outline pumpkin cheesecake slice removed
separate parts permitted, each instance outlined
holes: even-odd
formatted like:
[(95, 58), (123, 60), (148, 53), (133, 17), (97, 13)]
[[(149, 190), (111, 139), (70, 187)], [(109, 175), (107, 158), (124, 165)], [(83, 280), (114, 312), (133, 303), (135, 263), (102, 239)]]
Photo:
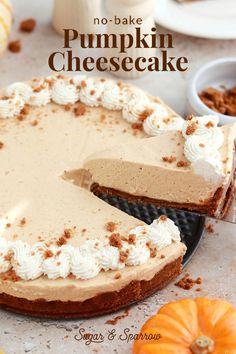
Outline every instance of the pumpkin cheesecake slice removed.
[[(188, 160), (186, 156), (190, 156), (187, 149), (190, 145), (190, 152), (197, 150), (195, 141), (193, 147), (184, 137), (182, 132), (167, 132), (159, 136), (119, 145), (93, 154), (86, 159), (84, 166), (91, 174), (93, 182), (90, 189), (97, 195), (104, 193), (121, 196), (131, 201), (152, 203), (158, 206), (181, 208), (214, 216), (219, 216), (225, 213), (234, 193), (234, 139), (236, 135), (236, 124), (217, 128), (222, 135), (222, 145), (217, 153), (219, 155), (222, 171), (219, 172), (219, 168), (212, 163), (216, 160), (200, 156), (194, 163)], [(199, 141), (199, 145), (204, 149), (204, 144)]]

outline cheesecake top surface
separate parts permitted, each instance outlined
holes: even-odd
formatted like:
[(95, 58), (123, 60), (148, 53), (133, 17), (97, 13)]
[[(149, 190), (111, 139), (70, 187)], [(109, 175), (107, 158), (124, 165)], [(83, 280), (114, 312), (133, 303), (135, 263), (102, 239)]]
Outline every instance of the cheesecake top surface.
[[(167, 116), (174, 124), (164, 124), (160, 132), (182, 126), (183, 120), (159, 100), (152, 98), (139, 90), (110, 80), (81, 78), (73, 79), (58, 77), (57, 78), (35, 79), (27, 83), (16, 83), (3, 90), (0, 102), (0, 161), (1, 165), (0, 178), (1, 189), (0, 224), (0, 269), (2, 273), (2, 288), (13, 295), (23, 286), (29, 300), (34, 298), (33, 290), (40, 287), (43, 298), (51, 298), (58, 295), (57, 286), (72, 286), (86, 288), (80, 295), (80, 299), (90, 295), (99, 284), (104, 285), (108, 277), (113, 278), (109, 270), (122, 270), (125, 274), (122, 280), (122, 284), (135, 277), (146, 276), (151, 263), (155, 269), (166, 263), (159, 258), (163, 252), (173, 258), (183, 254), (185, 250), (184, 245), (178, 246), (180, 239), (178, 230), (170, 220), (160, 220), (149, 226), (100, 200), (89, 191), (90, 178), (83, 168), (83, 164), (87, 157), (102, 148), (108, 149), (116, 144), (137, 141), (148, 136), (142, 127), (146, 118), (153, 114), (161, 121)], [(19, 279), (10, 290), (5, 273), (13, 270)], [(153, 244), (158, 245), (157, 256), (151, 258), (151, 247), (146, 245), (149, 235), (153, 240)], [(60, 298), (71, 297), (69, 293), (60, 294)], [(134, 234), (137, 239), (128, 241), (130, 234)], [(119, 287), (121, 282), (114, 281), (115, 287)], [(71, 279), (71, 264), (73, 264), (73, 276)], [(88, 286), (83, 285), (84, 278), (88, 282)], [(123, 269), (126, 264), (134, 266)], [(137, 267), (141, 268), (138, 276)], [(162, 234), (166, 239), (161, 239)]]

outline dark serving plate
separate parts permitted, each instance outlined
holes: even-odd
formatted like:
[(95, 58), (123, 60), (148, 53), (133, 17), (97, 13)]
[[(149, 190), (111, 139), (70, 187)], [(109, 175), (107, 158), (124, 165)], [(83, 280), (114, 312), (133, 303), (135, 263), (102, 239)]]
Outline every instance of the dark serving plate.
[(111, 205), (114, 206), (130, 215), (131, 215), (149, 224), (155, 219), (164, 214), (174, 221), (179, 228), (181, 232), (181, 237), (182, 241), (187, 247), (187, 251), (184, 257), (183, 262), (184, 267), (189, 261), (191, 259), (197, 248), (203, 235), (204, 228), (205, 224), (205, 217), (200, 215), (189, 213), (185, 211), (181, 210), (166, 208), (158, 208), (151, 204), (140, 204), (128, 202), (127, 200), (116, 196), (112, 196), (105, 194), (98, 196)]

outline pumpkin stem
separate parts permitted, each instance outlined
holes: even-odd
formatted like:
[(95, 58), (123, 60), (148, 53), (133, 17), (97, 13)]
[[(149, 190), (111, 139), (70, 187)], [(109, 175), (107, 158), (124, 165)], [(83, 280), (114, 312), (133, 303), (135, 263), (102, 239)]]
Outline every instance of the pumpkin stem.
[(190, 348), (193, 354), (208, 354), (213, 353), (214, 347), (214, 341), (211, 339), (205, 336), (200, 336), (193, 342)]

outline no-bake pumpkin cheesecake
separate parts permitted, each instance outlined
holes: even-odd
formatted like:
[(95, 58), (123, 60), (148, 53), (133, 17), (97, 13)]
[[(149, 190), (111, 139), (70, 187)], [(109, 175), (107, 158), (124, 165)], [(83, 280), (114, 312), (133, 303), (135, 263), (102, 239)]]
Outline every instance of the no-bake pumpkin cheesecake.
[[(163, 216), (148, 225), (109, 205), (95, 196), (90, 190), (91, 179), (84, 167), (85, 160), (98, 150), (109, 149), (113, 146), (139, 142), (151, 135), (159, 135), (167, 131), (175, 131), (183, 129), (184, 120), (157, 98), (154, 98), (131, 86), (109, 80), (79, 76), (69, 78), (59, 77), (37, 78), (25, 83), (14, 83), (1, 91), (0, 104), (0, 200), (0, 305), (8, 309), (33, 315), (65, 317), (90, 316), (113, 311), (129, 303), (143, 298), (164, 286), (181, 272), (181, 263), (186, 247), (180, 240), (179, 230), (169, 218)], [(149, 125), (144, 123), (149, 119)], [(153, 128), (150, 132), (150, 123)]]
[[(167, 132), (155, 137), (130, 142), (98, 152), (86, 159), (84, 166), (92, 175), (93, 183), (92, 189), (96, 194), (104, 193), (120, 195), (133, 201), (154, 203), (159, 206), (182, 208), (220, 217), (226, 212), (234, 193), (234, 142), (236, 135), (236, 124), (221, 127), (217, 127), (218, 119), (214, 116), (205, 116), (201, 117), (189, 117), (184, 124), (181, 131)], [(148, 126), (151, 115), (143, 124)], [(150, 132), (156, 128), (150, 127)]]

